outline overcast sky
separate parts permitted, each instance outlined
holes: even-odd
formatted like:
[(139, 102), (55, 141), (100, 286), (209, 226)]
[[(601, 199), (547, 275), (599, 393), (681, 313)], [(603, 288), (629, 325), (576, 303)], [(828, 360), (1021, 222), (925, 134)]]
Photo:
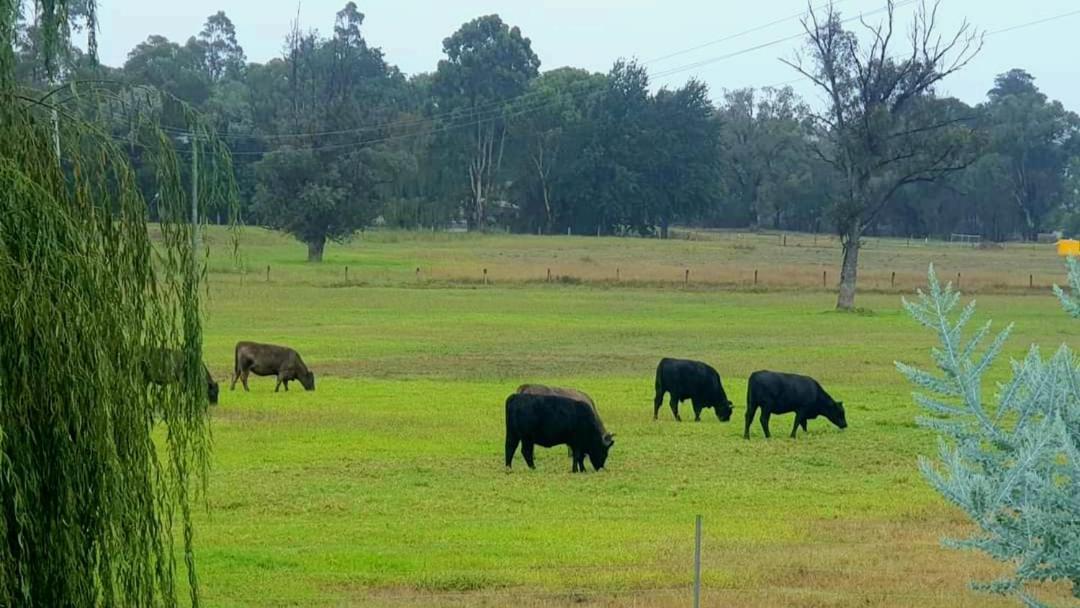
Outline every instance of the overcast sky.
[[(605, 73), (618, 57), (637, 57), (654, 73), (704, 61), (790, 36), (801, 31), (795, 15), (806, 9), (806, 0), (714, 0), (710, 1), (580, 0), (487, 1), (481, 0), (380, 0), (357, 3), (366, 17), (362, 30), (369, 44), (383, 48), (387, 59), (408, 74), (433, 70), (442, 56), (441, 41), (466, 21), (483, 14), (498, 13), (509, 24), (519, 26), (542, 61), (542, 71), (568, 65)], [(101, 61), (109, 65), (122, 65), (130, 48), (154, 33), (182, 42), (199, 31), (207, 15), (223, 9), (234, 23), (249, 61), (262, 62), (281, 54), (283, 40), (298, 12), (295, 2), (223, 0), (190, 0), (167, 3), (144, 0), (99, 0)], [(1080, 68), (1076, 67), (1080, 20), (1080, 14), (988, 37), (983, 51), (968, 68), (946, 81), (942, 90), (973, 104), (983, 99), (995, 75), (1017, 66), (1032, 72), (1043, 91), (1075, 111), (1080, 111)], [(654, 79), (654, 84), (678, 84), (693, 76), (707, 82), (717, 100), (725, 89), (786, 83), (798, 76), (778, 58), (791, 58), (801, 43), (793, 40)], [(1079, 0), (941, 0), (943, 29), (951, 31), (965, 19), (986, 33), (1080, 9)], [(301, 0), (298, 13), (302, 27), (331, 33), (335, 14), (347, 0)], [(848, 16), (881, 8), (885, 0), (837, 0), (837, 8)], [(656, 59), (782, 20), (774, 25), (663, 60)], [(818, 98), (805, 81), (790, 84), (811, 100)], [(906, 29), (912, 9), (897, 10)]]

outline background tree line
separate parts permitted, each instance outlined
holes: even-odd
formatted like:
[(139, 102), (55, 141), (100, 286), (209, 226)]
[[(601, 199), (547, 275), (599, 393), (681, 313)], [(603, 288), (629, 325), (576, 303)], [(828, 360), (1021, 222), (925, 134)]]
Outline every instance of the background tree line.
[[(344, 239), (376, 222), (403, 228), (438, 228), (460, 223), (471, 229), (503, 229), (534, 233), (667, 235), (669, 225), (842, 232), (844, 180), (817, 112), (789, 88), (731, 90), (714, 99), (704, 84), (695, 80), (655, 90), (643, 65), (621, 59), (604, 75), (566, 66), (544, 72), (527, 36), (493, 14), (468, 21), (443, 41), (445, 57), (432, 72), (406, 76), (363, 38), (364, 16), (351, 1), (337, 15), (332, 33), (294, 29), (281, 56), (262, 64), (247, 61), (232, 22), (222, 11), (210, 16), (202, 30), (181, 44), (153, 34), (132, 50), (121, 68), (92, 66), (76, 48), (63, 72), (68, 79), (106, 79), (157, 87), (203, 111), (232, 150), (244, 221), (288, 232), (309, 246), (309, 259), (319, 260), (327, 240)], [(862, 218), (860, 234), (945, 237), (952, 233), (978, 234), (989, 240), (1030, 239), (1053, 229), (1080, 232), (1080, 118), (1040, 92), (1032, 75), (1014, 68), (991, 82), (986, 101), (974, 106), (935, 94), (933, 77), (910, 95), (918, 101), (903, 111), (928, 125), (961, 125), (964, 129), (934, 136), (966, 170), (942, 171), (931, 179), (913, 179), (887, 196), (889, 203)], [(47, 85), (36, 59), (40, 38), (33, 23), (22, 23), (17, 43), (18, 77), (27, 84)], [(808, 34), (830, 27), (845, 35), (833, 13), (808, 26)], [(903, 132), (910, 146), (929, 144), (920, 127)], [(820, 67), (826, 58), (810, 44), (809, 61)], [(864, 146), (861, 157), (889, 163)], [(154, 181), (147, 167), (144, 186)], [(131, 150), (137, 169), (139, 150)]]

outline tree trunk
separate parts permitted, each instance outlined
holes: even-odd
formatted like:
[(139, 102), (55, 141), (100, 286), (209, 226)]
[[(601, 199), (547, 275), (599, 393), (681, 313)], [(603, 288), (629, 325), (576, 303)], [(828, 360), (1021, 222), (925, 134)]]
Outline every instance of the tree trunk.
[(307, 242), (308, 248), (308, 263), (322, 263), (323, 255), (326, 241), (326, 236), (321, 236)]
[(837, 306), (837, 310), (848, 311), (854, 310), (855, 304), (858, 258), (861, 234), (857, 229), (853, 229), (840, 236), (843, 249), (843, 257)]

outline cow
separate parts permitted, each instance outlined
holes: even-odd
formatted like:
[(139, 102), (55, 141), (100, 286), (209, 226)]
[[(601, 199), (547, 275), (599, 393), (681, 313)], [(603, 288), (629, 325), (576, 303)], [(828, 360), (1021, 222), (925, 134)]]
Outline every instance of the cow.
[(822, 415), (839, 428), (844, 429), (847, 425), (843, 404), (834, 400), (820, 385), (816, 380), (807, 376), (761, 370), (753, 373), (749, 378), (747, 392), (747, 407), (745, 418), (744, 439), (749, 439), (749, 431), (757, 409), (761, 408), (760, 424), (766, 438), (770, 438), (769, 421), (772, 414), (781, 414), (795, 412), (795, 419), (790, 438), (796, 438), (796, 430), (800, 427), (807, 433), (807, 421)]
[[(184, 355), (181, 351), (173, 349), (156, 348), (151, 350), (145, 362), (146, 377), (151, 382), (161, 386), (179, 381), (184, 363)], [(209, 404), (214, 405), (218, 404), (219, 386), (204, 364), (203, 368), (207, 385), (207, 393)]]
[[(595, 402), (586, 394), (573, 388), (554, 387), (538, 384), (522, 384), (515, 392), (520, 394), (549, 395), (560, 396), (586, 403), (596, 412)], [(572, 449), (568, 446), (568, 455), (572, 457), (573, 453)]]
[(614, 443), (614, 435), (605, 431), (603, 425), (594, 409), (584, 402), (561, 396), (514, 393), (505, 402), (506, 416), (505, 465), (508, 472), (511, 468), (512, 460), (520, 442), (522, 449), (522, 454), (528, 467), (534, 469), (534, 446), (551, 447), (561, 444), (567, 444), (573, 451), (572, 473), (585, 472), (584, 461), (586, 454), (596, 471), (603, 469), (610, 450)]
[(670, 395), (670, 407), (676, 420), (681, 421), (678, 409), (679, 402), (688, 399), (692, 402), (696, 421), (700, 421), (700, 412), (706, 408), (713, 408), (720, 422), (728, 422), (732, 413), (732, 402), (728, 399), (717, 371), (705, 363), (690, 360), (663, 358), (658, 365), (656, 372), (654, 407), (654, 420), (658, 420), (658, 412), (662, 404), (665, 391)]
[(236, 344), (234, 356), (234, 375), (230, 390), (234, 390), (238, 380), (241, 380), (245, 391), (249, 391), (248, 382), (249, 372), (259, 376), (277, 375), (276, 393), (283, 385), (288, 392), (288, 381), (298, 380), (305, 390), (315, 390), (315, 376), (308, 369), (297, 352), (289, 347), (242, 341)]

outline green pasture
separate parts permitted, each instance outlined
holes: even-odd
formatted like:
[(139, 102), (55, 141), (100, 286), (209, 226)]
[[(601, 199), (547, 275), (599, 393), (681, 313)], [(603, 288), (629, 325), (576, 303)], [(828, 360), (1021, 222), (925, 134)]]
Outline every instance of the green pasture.
[[(658, 283), (467, 282), (448, 278), (495, 258), (504, 270), (534, 271), (554, 256), (598, 260), (624, 267), (678, 265), (688, 246), (699, 256), (743, 254), (726, 241), (662, 242), (641, 240), (388, 233), (330, 249), (322, 267), (305, 264), (301, 245), (250, 228), (242, 233), (240, 261), (229, 256), (226, 233), (212, 230), (205, 359), (222, 386), (221, 404), (213, 409), (213, 458), (207, 513), (198, 515), (197, 556), (204, 596), (210, 606), (689, 605), (695, 514), (704, 516), (704, 582), (706, 606), (976, 606), (1008, 605), (967, 591), (968, 578), (992, 576), (995, 566), (983, 557), (940, 548), (939, 536), (964, 533), (963, 518), (928, 488), (916, 469), (916, 456), (935, 451), (935, 438), (913, 423), (919, 413), (893, 361), (927, 363), (934, 337), (914, 328), (893, 293), (861, 296), (862, 314), (833, 313), (834, 296), (826, 290), (700, 287)], [(565, 448), (537, 449), (537, 470), (529, 471), (518, 454), (512, 473), (503, 470), (503, 402), (518, 384), (528, 381), (577, 387), (593, 396), (608, 429), (617, 435), (606, 472), (572, 476)], [(747, 375), (764, 368), (811, 374), (847, 406), (848, 429), (840, 432), (823, 418), (810, 422), (810, 433), (790, 441), (791, 415), (772, 417), (773, 440), (765, 440), (756, 421), (749, 442), (741, 439)], [(683, 424), (674, 422), (665, 402), (658, 423), (652, 420), (653, 374), (662, 355), (701, 359), (717, 367), (737, 408), (730, 423), (720, 423), (709, 410), (697, 424), (685, 403)], [(1019, 357), (1033, 341), (1049, 347), (1075, 340), (1077, 327), (1060, 312), (1050, 292), (979, 296), (980, 318), (1017, 323), (1008, 354)], [(272, 378), (251, 378), (251, 392), (229, 391), (233, 344), (240, 339), (288, 344), (299, 350), (316, 375), (317, 390), (274, 393)], [(1054, 255), (1027, 249), (1015, 255), (1053, 280)], [(926, 248), (909, 260), (902, 245), (890, 249), (908, 272), (927, 261)], [(448, 268), (442, 280), (416, 279), (416, 266)], [(944, 251), (947, 255), (1006, 256), (1008, 252)], [(793, 255), (776, 263), (791, 267), (814, 263)]]

